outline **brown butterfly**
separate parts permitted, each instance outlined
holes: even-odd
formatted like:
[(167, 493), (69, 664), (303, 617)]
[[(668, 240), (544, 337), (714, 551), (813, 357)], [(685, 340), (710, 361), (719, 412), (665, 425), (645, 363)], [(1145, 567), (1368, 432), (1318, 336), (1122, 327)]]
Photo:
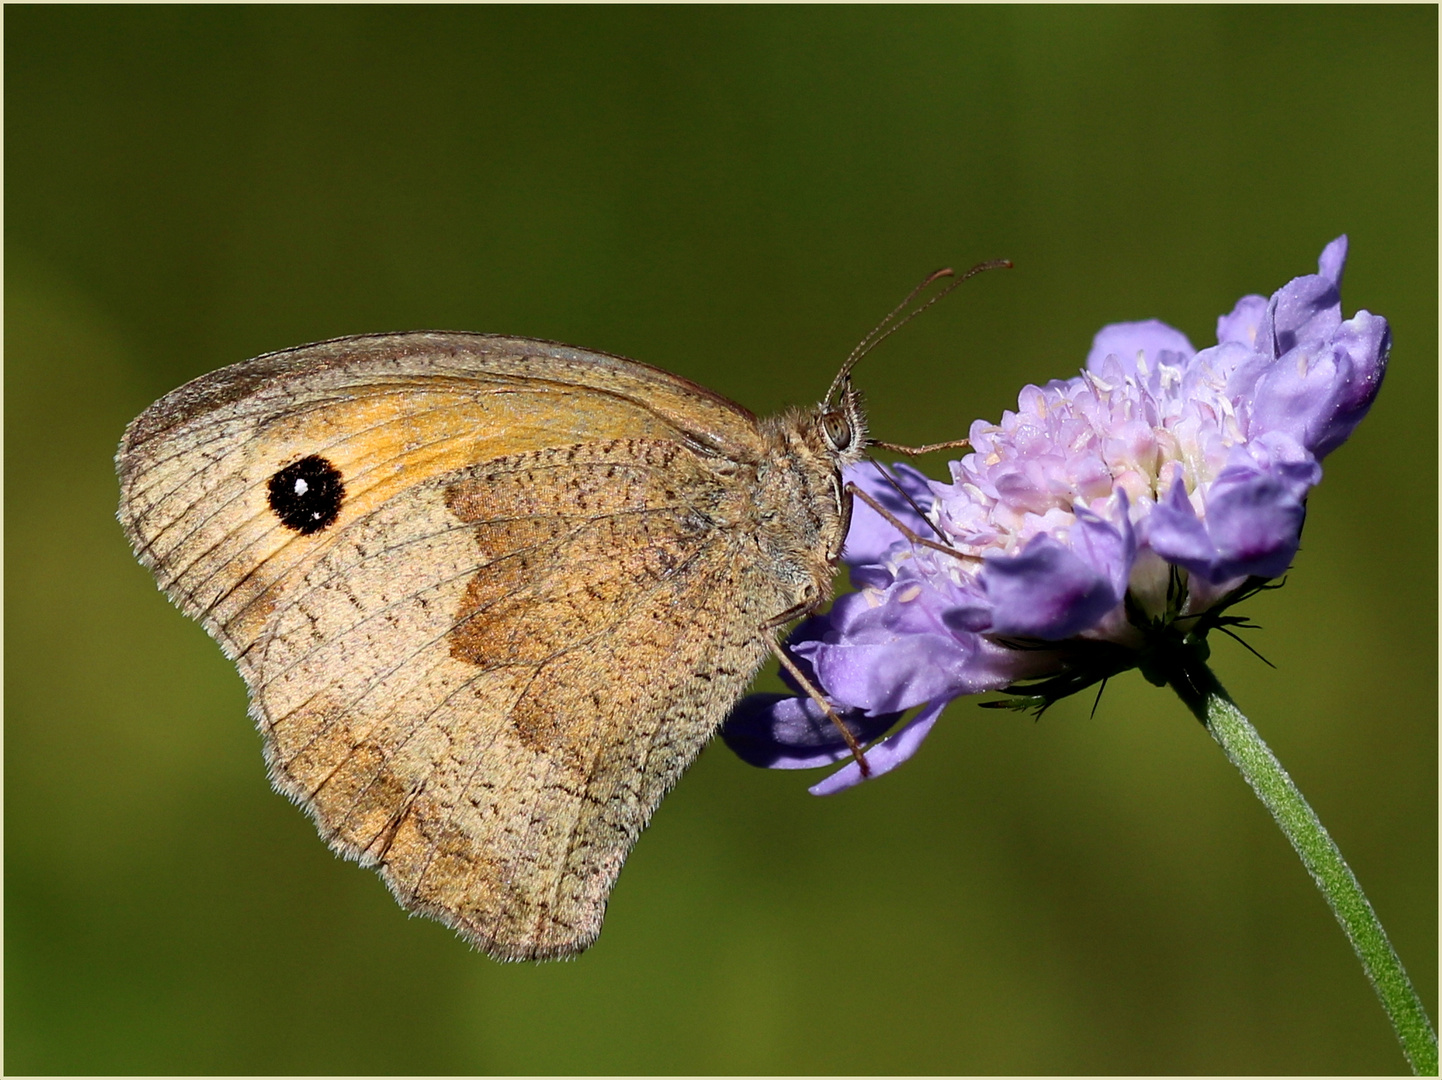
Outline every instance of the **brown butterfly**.
[(116, 458), (122, 489), (119, 518), (138, 557), (181, 610), (198, 620), (240, 667), (275, 787), (306, 809), (334, 851), (376, 869), (405, 908), (437, 918), (498, 960), (574, 955), (595, 940), (621, 864), (661, 799), (718, 728), (775, 644), (776, 628), (828, 600), (852, 505), (841, 470), (862, 459), (869, 438), (847, 363), (820, 406), (763, 419), (696, 384), (641, 363), (543, 341), (473, 334), (421, 332), (344, 338), (263, 356), (198, 378), (157, 401), (128, 427)]

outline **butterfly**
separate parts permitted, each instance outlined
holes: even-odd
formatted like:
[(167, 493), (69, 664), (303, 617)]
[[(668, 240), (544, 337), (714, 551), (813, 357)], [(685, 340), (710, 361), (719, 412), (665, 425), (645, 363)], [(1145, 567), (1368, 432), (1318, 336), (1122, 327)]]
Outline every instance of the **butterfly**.
[[(870, 439), (850, 368), (920, 290), (950, 270), (930, 276), (850, 356), (819, 405), (764, 418), (690, 381), (638, 362), (545, 341), (479, 334), (424, 332), (347, 337), (265, 355), (203, 376), (162, 397), (128, 426), (116, 457), (121, 489), (119, 520), (138, 558), (170, 598), (212, 635), (243, 676), (273, 785), (306, 810), (333, 851), (376, 870), (405, 909), (436, 918), (498, 960), (573, 956), (595, 941), (620, 867), (659, 803), (719, 727), (771, 651), (831, 711), (775, 641), (778, 628), (829, 601), (855, 492), (842, 479), (870, 445), (919, 452)], [(862, 750), (832, 712), (864, 769)]]

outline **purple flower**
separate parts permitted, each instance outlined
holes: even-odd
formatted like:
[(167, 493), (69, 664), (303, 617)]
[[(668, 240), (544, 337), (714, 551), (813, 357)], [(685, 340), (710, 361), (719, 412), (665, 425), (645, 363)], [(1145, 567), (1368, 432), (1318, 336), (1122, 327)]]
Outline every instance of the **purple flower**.
[[(843, 557), (858, 589), (795, 629), (789, 647), (862, 743), (882, 737), (865, 751), (873, 776), (887, 771), (913, 754), (949, 700), (1038, 679), (1028, 703), (1042, 705), (1129, 667), (1145, 665), (1149, 638), (1166, 633), (1201, 635), (1228, 622), (1225, 607), (1286, 570), (1297, 551), (1308, 492), (1321, 478), (1320, 460), (1344, 441), (1369, 409), (1383, 378), (1391, 338), (1386, 320), (1363, 311), (1342, 320), (1340, 288), (1348, 241), (1342, 236), (1324, 248), (1317, 274), (1296, 278), (1269, 298), (1247, 296), (1217, 322), (1217, 344), (1197, 352), (1183, 334), (1155, 320), (1109, 325), (1099, 332), (1079, 376), (1022, 389), (1016, 410), (970, 428), (971, 453), (951, 465), (951, 483), (936, 482), (901, 464), (886, 478), (869, 462), (848, 471), (847, 478), (917, 533), (949, 546), (950, 553), (914, 545), (859, 498)], [(808, 697), (755, 695), (742, 702), (722, 732), (729, 745), (754, 765), (799, 769), (845, 760), (850, 755), (836, 727)], [(853, 761), (810, 790), (825, 795), (861, 781)], [(921, 711), (888, 735), (904, 712)]]

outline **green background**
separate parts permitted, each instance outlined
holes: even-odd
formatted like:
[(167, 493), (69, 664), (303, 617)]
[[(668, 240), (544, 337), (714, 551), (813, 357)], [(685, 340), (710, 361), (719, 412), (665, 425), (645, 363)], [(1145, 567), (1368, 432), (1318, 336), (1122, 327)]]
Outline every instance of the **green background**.
[(1034, 721), (957, 702), (914, 761), (881, 781), (824, 801), (805, 794), (813, 775), (752, 770), (715, 745), (666, 801), (620, 877), (601, 942), (575, 963), (502, 967), (428, 920), (407, 920), (374, 875), (331, 856), (303, 815), (269, 789), (238, 676), (200, 629), (172, 609), (130, 555), (115, 522), (111, 455), (127, 420), (182, 380), (265, 351), (353, 332), (443, 327), (548, 337), (662, 364), (763, 412), (816, 399), (851, 346), (929, 269), (1009, 256), (1017, 269), (981, 277), (866, 360), (859, 373), (878, 437), (914, 442), (953, 437), (1013, 404), (1022, 383), (1072, 375), (1104, 322), (1159, 316), (1209, 345), (1217, 315), (1306, 271), (1335, 234), (1353, 239), (1343, 304), (1387, 315), (1397, 343), (1379, 402), (1314, 494), (1304, 547), (1285, 588), (1248, 604), (1275, 672), (1219, 639), (1218, 671), (1300, 784), (1359, 875), (1434, 1017), (1437, 1009), (1437, 13), (1435, 8), (156, 8), (10, 7), (5, 12), (6, 409), (5, 1060), (7, 1072), (1395, 1072), (1405, 1067), (1381, 1012), (1332, 916), (1262, 807), (1181, 705), (1134, 674)]

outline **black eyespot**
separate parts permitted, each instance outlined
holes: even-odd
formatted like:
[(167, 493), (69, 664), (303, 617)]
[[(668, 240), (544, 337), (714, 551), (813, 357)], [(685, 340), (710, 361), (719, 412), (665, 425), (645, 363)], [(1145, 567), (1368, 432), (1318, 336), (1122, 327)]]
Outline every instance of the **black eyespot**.
[(850, 448), (854, 438), (852, 426), (846, 415), (838, 411), (830, 411), (823, 414), (821, 418), (822, 433), (829, 447), (836, 452), (843, 452)]
[(304, 535), (316, 533), (325, 529), (337, 519), (345, 494), (341, 473), (326, 458), (312, 454), (276, 472), (268, 482), (268, 504), (283, 525)]

